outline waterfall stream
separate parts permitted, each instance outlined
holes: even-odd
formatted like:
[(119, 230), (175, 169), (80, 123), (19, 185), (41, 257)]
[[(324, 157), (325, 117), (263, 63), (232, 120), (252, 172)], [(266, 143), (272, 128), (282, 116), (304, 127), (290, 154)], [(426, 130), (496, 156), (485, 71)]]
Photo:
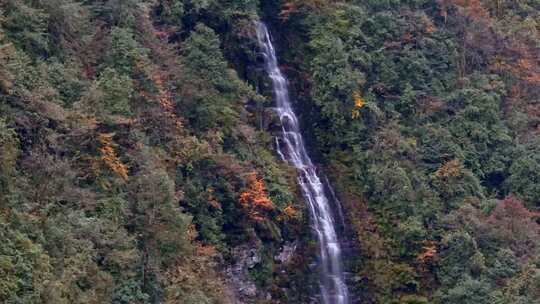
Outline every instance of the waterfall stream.
[(344, 280), (341, 257), (341, 249), (335, 226), (335, 220), (328, 197), (325, 193), (324, 186), (307, 152), (296, 115), (293, 111), (288, 89), (287, 81), (279, 68), (274, 48), (271, 41), (269, 31), (264, 23), (258, 22), (256, 26), (258, 42), (264, 57), (266, 71), (271, 79), (276, 106), (275, 110), (279, 116), (282, 127), (282, 133), (276, 138), (277, 150), (282, 159), (292, 164), (298, 171), (298, 180), (310, 212), (312, 224), (319, 244), (320, 258), (320, 286), (322, 302), (326, 304), (349, 304), (348, 290)]

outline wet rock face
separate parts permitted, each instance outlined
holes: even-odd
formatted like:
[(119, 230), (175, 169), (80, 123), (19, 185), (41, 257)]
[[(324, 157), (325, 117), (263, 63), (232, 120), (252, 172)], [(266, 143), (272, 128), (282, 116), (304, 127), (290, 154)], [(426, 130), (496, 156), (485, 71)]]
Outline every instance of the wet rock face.
[(251, 269), (261, 262), (261, 256), (260, 256), (258, 246), (252, 245), (243, 245), (233, 249), (234, 262), (226, 271), (232, 289), (234, 294), (234, 304), (239, 304), (250, 303), (250, 301), (258, 297), (261, 293), (253, 281), (251, 281), (248, 275), (249, 270)]
[(292, 261), (292, 257), (293, 258), (297, 248), (298, 244), (297, 242), (292, 242), (294, 243), (286, 243), (283, 245), (281, 250), (279, 254), (274, 257), (275, 261), (281, 264), (286, 264)]
[[(235, 261), (226, 270), (226, 274), (229, 279), (229, 295), (232, 300), (231, 304), (245, 304), (252, 303), (257, 299), (273, 300), (271, 294), (264, 290), (261, 290), (251, 279), (248, 272), (262, 262), (262, 257), (260, 253), (260, 244), (252, 244), (239, 246), (233, 249), (232, 253)], [(287, 242), (282, 245), (280, 251), (273, 257), (276, 264), (286, 265), (292, 262), (300, 244), (296, 241), (294, 242)]]

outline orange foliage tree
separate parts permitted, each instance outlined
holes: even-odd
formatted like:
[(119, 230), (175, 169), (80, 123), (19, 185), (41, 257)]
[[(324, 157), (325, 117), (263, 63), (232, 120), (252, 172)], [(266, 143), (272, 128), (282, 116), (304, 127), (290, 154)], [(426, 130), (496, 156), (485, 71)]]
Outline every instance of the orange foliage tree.
[(417, 261), (424, 264), (430, 261), (434, 261), (438, 259), (437, 253), (437, 249), (435, 243), (432, 241), (426, 241), (424, 244), (423, 248), (423, 252), (418, 255), (417, 257)]
[(354, 92), (353, 94), (354, 102), (354, 108), (352, 112), (352, 118), (355, 119), (359, 117), (360, 115), (360, 108), (362, 108), (365, 104), (365, 102), (361, 96), (362, 95), (358, 92)]
[(435, 173), (436, 178), (447, 179), (453, 177), (457, 177), (462, 175), (462, 166), (461, 162), (457, 159), (456, 159), (445, 162)]
[(288, 217), (293, 218), (297, 217), (299, 212), (297, 209), (290, 205), (285, 208), (284, 209), (283, 211)]
[(262, 179), (258, 177), (256, 171), (249, 174), (247, 179), (248, 183), (248, 187), (244, 192), (240, 194), (239, 201), (242, 207), (247, 213), (251, 219), (259, 221), (264, 219), (264, 213), (274, 209), (274, 206), (272, 202), (269, 198), (266, 190), (265, 185)]
[(112, 171), (119, 176), (125, 181), (129, 180), (128, 179), (128, 169), (126, 165), (121, 162), (116, 153), (114, 149), (114, 145), (113, 140), (114, 133), (108, 133), (104, 134), (99, 134), (98, 139), (100, 143), (101, 147), (98, 149), (101, 155), (100, 160)]
[(157, 98), (160, 105), (165, 112), (165, 115), (173, 121), (177, 129), (180, 130), (183, 128), (183, 124), (180, 118), (175, 114), (173, 97), (171, 91), (167, 88), (165, 83), (166, 81), (166, 75), (161, 71), (155, 71), (152, 76), (155, 85), (158, 91), (158, 95)]

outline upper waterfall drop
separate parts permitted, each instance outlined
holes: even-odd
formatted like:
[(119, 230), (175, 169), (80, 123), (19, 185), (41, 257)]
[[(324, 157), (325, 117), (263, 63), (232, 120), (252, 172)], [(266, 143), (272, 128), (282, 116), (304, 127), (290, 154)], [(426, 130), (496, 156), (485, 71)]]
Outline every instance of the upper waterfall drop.
[(279, 68), (275, 50), (271, 41), (269, 32), (265, 24), (257, 21), (256, 27), (258, 42), (264, 57), (265, 69), (271, 80), (276, 106), (275, 108), (281, 122), (281, 135), (276, 138), (278, 154), (286, 161), (294, 165), (298, 172), (298, 181), (301, 187), (303, 195), (308, 205), (312, 222), (319, 244), (321, 267), (320, 285), (322, 302), (326, 304), (349, 304), (349, 298), (348, 290), (345, 282), (342, 267), (340, 243), (336, 232), (334, 216), (331, 210), (330, 204), (322, 183), (308, 154), (301, 134), (298, 120), (292, 108), (287, 81)]

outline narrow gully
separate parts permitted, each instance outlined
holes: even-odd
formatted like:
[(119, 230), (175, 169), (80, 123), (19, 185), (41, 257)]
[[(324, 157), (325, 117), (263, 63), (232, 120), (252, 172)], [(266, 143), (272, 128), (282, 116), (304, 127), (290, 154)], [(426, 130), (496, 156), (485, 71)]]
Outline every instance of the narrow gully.
[(307, 152), (301, 132), (298, 119), (292, 108), (287, 81), (279, 68), (276, 55), (267, 26), (261, 22), (257, 22), (256, 27), (258, 42), (264, 58), (265, 70), (272, 82), (272, 87), (276, 105), (275, 109), (281, 122), (281, 134), (276, 139), (278, 153), (282, 159), (293, 165), (298, 171), (298, 181), (310, 212), (312, 224), (319, 244), (320, 264), (320, 276), (319, 280), (322, 303), (327, 304), (349, 304), (349, 295), (342, 268), (341, 247), (336, 231), (335, 220), (328, 197), (325, 193), (324, 186)]

